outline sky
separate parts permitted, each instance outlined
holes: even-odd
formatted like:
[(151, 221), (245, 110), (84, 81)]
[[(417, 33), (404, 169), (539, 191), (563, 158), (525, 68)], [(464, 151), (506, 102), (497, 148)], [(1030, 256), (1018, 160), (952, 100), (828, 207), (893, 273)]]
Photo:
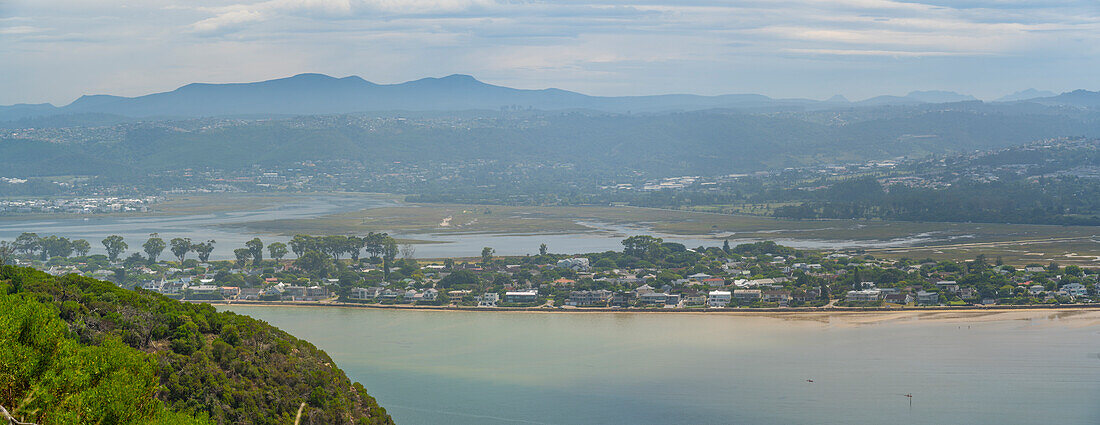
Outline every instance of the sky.
[(913, 90), (950, 90), (990, 100), (1028, 87), (1059, 92), (1077, 89), (1100, 90), (1100, 0), (727, 0), (559, 0), (555, 1), (473, 0), (0, 0), (0, 104), (51, 102), (62, 106), (85, 94), (139, 95), (170, 90), (191, 82), (247, 82), (313, 72), (342, 77), (354, 74), (380, 84), (461, 73), (489, 83), (531, 89), (554, 87), (596, 95), (757, 93), (775, 97), (827, 98), (838, 93), (854, 100), (885, 94), (903, 95)]

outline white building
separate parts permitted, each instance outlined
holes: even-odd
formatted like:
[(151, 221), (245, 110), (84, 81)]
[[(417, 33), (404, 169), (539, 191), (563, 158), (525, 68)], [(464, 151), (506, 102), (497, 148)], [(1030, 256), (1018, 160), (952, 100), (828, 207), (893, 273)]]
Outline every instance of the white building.
[(723, 308), (727, 306), (730, 302), (732, 298), (732, 293), (729, 291), (719, 291), (709, 291), (707, 299), (707, 305), (712, 308)]

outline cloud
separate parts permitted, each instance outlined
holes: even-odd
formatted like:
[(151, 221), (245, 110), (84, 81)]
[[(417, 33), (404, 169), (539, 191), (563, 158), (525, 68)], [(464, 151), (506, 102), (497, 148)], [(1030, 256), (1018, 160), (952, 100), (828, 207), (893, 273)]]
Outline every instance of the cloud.
[[(341, 75), (358, 74), (377, 82), (398, 82), (429, 75), (464, 73), (529, 88), (556, 86), (604, 94), (643, 94), (654, 89), (703, 93), (762, 92), (790, 96), (831, 95), (845, 87), (853, 97), (928, 88), (956, 89), (998, 84), (997, 95), (1031, 85), (1054, 89), (1097, 88), (1089, 71), (1100, 65), (1100, 2), (1093, 0), (385, 0), (151, 0), (124, 3), (120, 0), (0, 0), (0, 57), (11, 58), (20, 70), (0, 83), (0, 102), (43, 100), (32, 96), (36, 89), (52, 98), (67, 98), (91, 87), (131, 95), (199, 81), (242, 81), (278, 77), (300, 72), (323, 72)], [(1064, 81), (1065, 86), (1045, 83), (1039, 78)], [(139, 88), (133, 75), (143, 75)], [(79, 59), (80, 67), (65, 65)], [(49, 73), (50, 83), (38, 76)]]

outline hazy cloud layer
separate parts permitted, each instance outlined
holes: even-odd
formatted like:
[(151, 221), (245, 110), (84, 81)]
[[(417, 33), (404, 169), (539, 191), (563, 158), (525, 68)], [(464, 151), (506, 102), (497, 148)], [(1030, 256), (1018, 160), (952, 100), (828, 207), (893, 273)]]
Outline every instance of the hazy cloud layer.
[(488, 82), (530, 88), (557, 87), (595, 94), (639, 94), (685, 92), (708, 94), (754, 92), (780, 97), (827, 97), (837, 93), (856, 98), (921, 89), (948, 89), (988, 98), (1029, 87), (1059, 91), (1076, 88), (1100, 89), (1094, 77), (1100, 63), (1100, 2), (1093, 0), (934, 0), (912, 1), (870, 0), (760, 0), (756, 1), (658, 0), (616, 1), (407, 0), (149, 0), (141, 2), (70, 0), (0, 1), (0, 56), (7, 65), (0, 83), (0, 104), (45, 102), (66, 103), (83, 93), (140, 94), (171, 89), (188, 82), (251, 81), (308, 72), (361, 76), (374, 82), (396, 82), (428, 76), (468, 73)]

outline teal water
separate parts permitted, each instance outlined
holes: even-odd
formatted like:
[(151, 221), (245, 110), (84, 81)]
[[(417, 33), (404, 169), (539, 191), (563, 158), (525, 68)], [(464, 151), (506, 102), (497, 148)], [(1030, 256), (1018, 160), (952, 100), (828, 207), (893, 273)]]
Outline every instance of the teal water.
[(756, 316), (709, 314), (594, 314), (398, 311), (373, 309), (233, 306), (226, 309), (264, 320), (324, 348), (352, 379), (363, 383), (400, 424), (1036, 424), (1100, 424), (1100, 312), (910, 313), (891, 315), (812, 315)]

